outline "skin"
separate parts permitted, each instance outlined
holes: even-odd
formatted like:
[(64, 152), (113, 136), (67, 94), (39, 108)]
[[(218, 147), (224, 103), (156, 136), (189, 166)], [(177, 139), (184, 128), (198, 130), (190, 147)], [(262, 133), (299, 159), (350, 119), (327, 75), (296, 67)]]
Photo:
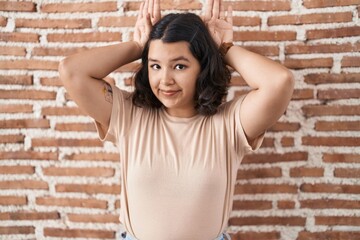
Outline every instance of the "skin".
[[(112, 86), (107, 84), (104, 78), (109, 74), (122, 66), (140, 58), (143, 47), (147, 40), (152, 27), (161, 17), (159, 0), (146, 0), (141, 5), (134, 31), (134, 41), (109, 46), (96, 48), (70, 56), (61, 61), (59, 67), (60, 78), (71, 97), (84, 112), (100, 123), (102, 132), (106, 132), (109, 125), (112, 106)], [(252, 89), (243, 101), (241, 109), (239, 113), (243, 129), (250, 143), (275, 123), (284, 113), (293, 93), (294, 81), (292, 73), (282, 65), (258, 54), (249, 51), (239, 46), (232, 46), (224, 58), (226, 63), (238, 72)], [(167, 49), (171, 47), (152, 43), (150, 57), (159, 61), (160, 71), (150, 71), (149, 75), (152, 88), (155, 94), (164, 105), (167, 111), (174, 116), (187, 117), (194, 115), (193, 108), (193, 80), (197, 75), (195, 69), (191, 76), (177, 70), (170, 63), (171, 55)], [(207, 0), (205, 14), (202, 18), (218, 46), (224, 42), (233, 42), (233, 23), (231, 6), (225, 13), (223, 4), (221, 0)], [(166, 78), (168, 90), (182, 90), (174, 95), (170, 92), (162, 94), (160, 90), (167, 85), (160, 82)], [(155, 55), (164, 51), (169, 53), (163, 56)], [(183, 73), (187, 77), (180, 77)]]
[(149, 80), (152, 91), (164, 106), (169, 115), (180, 117), (190, 117), (196, 114), (194, 98), (196, 81), (201, 69), (198, 61), (192, 54), (189, 49), (189, 44), (185, 41), (173, 43), (163, 43), (162, 40), (154, 40), (150, 43), (148, 59)]

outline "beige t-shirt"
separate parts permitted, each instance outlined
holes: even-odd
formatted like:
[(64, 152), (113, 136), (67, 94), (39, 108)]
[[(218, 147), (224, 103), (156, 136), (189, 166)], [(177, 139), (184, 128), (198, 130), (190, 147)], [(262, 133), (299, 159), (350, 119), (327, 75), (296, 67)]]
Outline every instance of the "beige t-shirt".
[(217, 114), (210, 117), (199, 115), (189, 118), (179, 118), (168, 115), (164, 109), (147, 109), (133, 106), (130, 94), (113, 86), (113, 104), (109, 129), (106, 134), (100, 132), (98, 126), (99, 136), (103, 141), (108, 140), (114, 142), (118, 147), (120, 153), (121, 169), (121, 207), (120, 220), (128, 232), (138, 239), (143, 240), (155, 239), (160, 240), (210, 240), (215, 238), (225, 230), (232, 207), (235, 182), (238, 168), (244, 155), (249, 152), (259, 147), (263, 139), (263, 134), (254, 142), (253, 147), (249, 146), (241, 126), (239, 110), (243, 97), (226, 103), (221, 106)]

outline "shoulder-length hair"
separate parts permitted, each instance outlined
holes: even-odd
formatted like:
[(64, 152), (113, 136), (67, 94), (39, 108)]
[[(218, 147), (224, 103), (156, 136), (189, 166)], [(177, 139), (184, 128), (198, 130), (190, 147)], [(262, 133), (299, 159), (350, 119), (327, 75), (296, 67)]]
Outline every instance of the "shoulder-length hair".
[(151, 41), (156, 39), (160, 39), (165, 43), (170, 43), (184, 41), (189, 42), (189, 49), (195, 58), (199, 61), (201, 68), (200, 73), (197, 79), (194, 99), (195, 103), (195, 108), (198, 113), (204, 115), (212, 115), (216, 113), (219, 105), (223, 102), (224, 97), (226, 96), (231, 76), (231, 74), (224, 61), (220, 53), (216, 44), (212, 38), (207, 28), (200, 17), (192, 13), (186, 13), (176, 14), (172, 13), (167, 15), (154, 25), (150, 34), (149, 39), (145, 45), (141, 56), (142, 64), (140, 68), (136, 73), (134, 77), (135, 81), (135, 90), (132, 97), (133, 104), (139, 107), (152, 108), (160, 108), (162, 104), (153, 93), (149, 83), (148, 72), (148, 54)]

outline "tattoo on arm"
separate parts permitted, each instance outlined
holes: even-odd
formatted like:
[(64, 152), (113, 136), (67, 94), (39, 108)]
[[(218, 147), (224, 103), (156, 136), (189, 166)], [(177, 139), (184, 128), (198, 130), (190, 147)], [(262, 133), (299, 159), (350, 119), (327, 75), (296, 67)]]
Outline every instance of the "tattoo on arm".
[(105, 82), (103, 85), (103, 91), (105, 99), (107, 102), (112, 103), (113, 101), (113, 93), (111, 85), (109, 83)]

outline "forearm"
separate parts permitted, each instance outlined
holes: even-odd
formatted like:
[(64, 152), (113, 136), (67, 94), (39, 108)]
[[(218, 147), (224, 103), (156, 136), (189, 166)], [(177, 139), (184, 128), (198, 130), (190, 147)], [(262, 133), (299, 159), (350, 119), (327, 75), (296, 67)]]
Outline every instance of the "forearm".
[(280, 64), (272, 60), (260, 55), (247, 50), (239, 46), (232, 46), (229, 50), (225, 56), (225, 60), (227, 64), (236, 70), (243, 78), (249, 86), (255, 89), (267, 88), (276, 87), (277, 83), (281, 84), (292, 81), (292, 75), (290, 71), (286, 68)]
[(101, 79), (105, 77), (112, 72), (118, 68), (124, 65), (136, 60), (140, 58), (141, 54), (141, 50), (139, 46), (134, 42), (125, 42), (117, 44), (108, 46), (94, 48), (87, 51), (81, 52), (70, 56), (64, 59), (61, 64), (63, 69), (72, 75), (82, 76), (86, 76), (97, 79)]

